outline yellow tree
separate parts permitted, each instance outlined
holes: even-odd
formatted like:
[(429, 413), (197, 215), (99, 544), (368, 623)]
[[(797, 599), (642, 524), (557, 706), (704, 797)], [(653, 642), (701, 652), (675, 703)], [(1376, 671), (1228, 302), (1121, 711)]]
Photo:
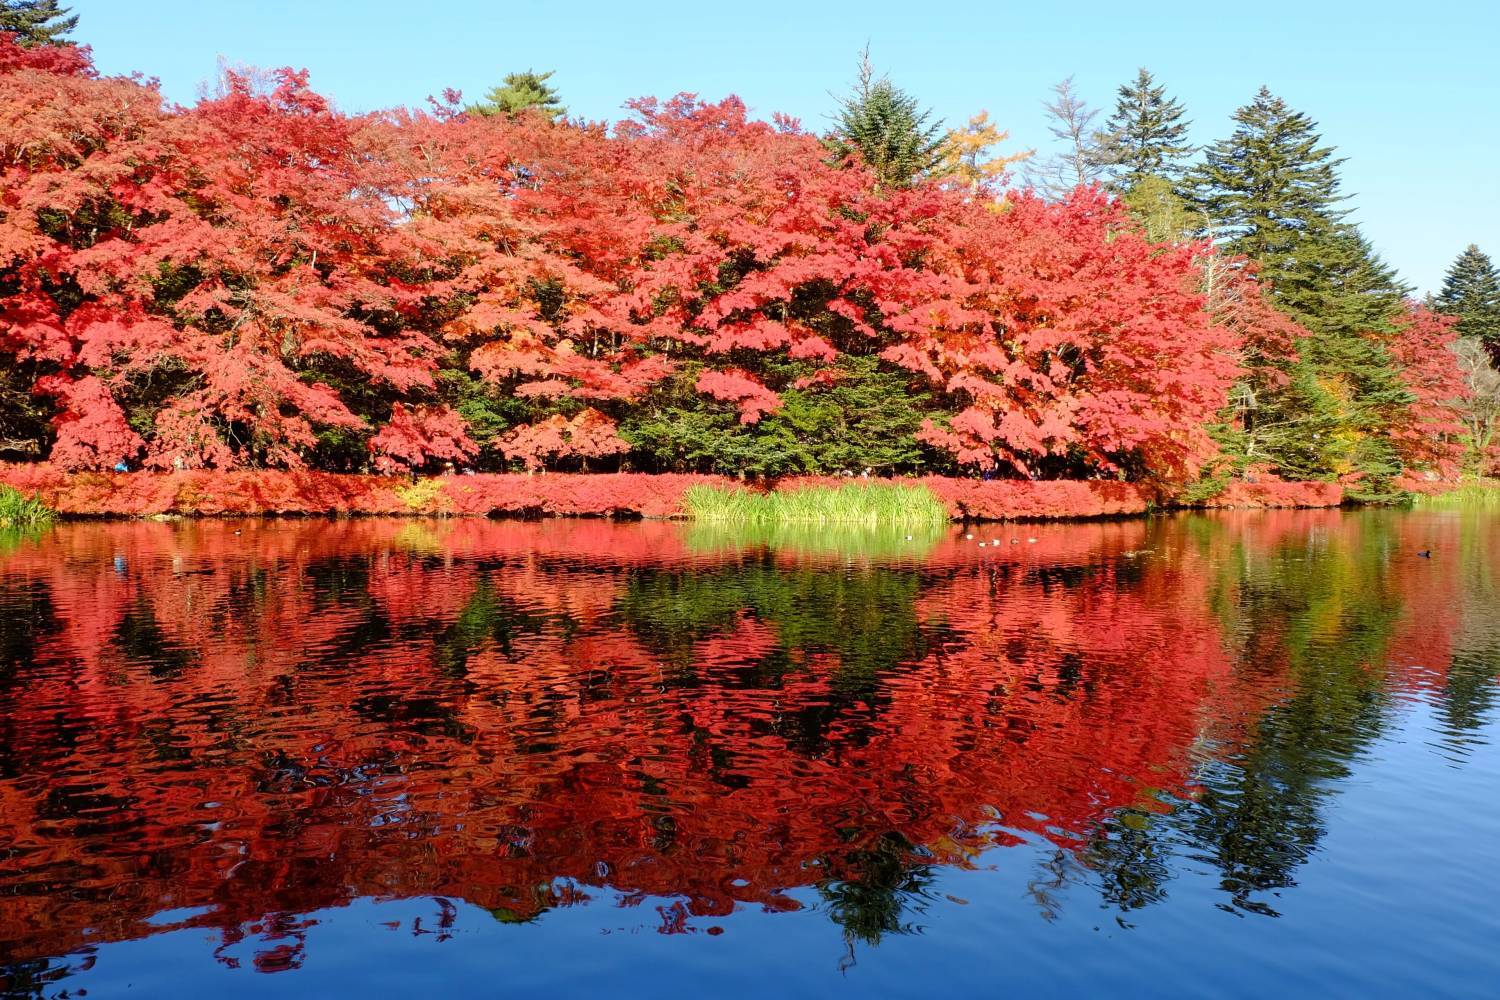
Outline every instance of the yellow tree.
[(1012, 164), (1022, 161), (1033, 155), (1034, 150), (1026, 150), (1011, 154), (990, 156), (991, 151), (1009, 138), (1009, 132), (1001, 130), (989, 120), (988, 111), (981, 111), (969, 119), (965, 127), (952, 129), (946, 137), (943, 170), (945, 174), (966, 186), (975, 188), (1000, 181)]

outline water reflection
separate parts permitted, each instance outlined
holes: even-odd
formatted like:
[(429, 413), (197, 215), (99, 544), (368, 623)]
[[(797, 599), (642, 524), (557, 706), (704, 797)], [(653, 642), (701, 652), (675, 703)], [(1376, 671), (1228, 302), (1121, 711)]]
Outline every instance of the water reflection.
[(100, 946), (188, 927), (213, 928), (223, 964), (282, 972), (305, 962), (315, 913), (369, 899), (436, 899), (422, 933), (447, 934), (476, 907), (501, 923), (531, 923), (554, 911), (647, 910), (642, 922), (665, 934), (719, 933), (734, 912), (812, 911), (841, 929), (847, 968), (863, 949), (923, 927), (933, 909), (963, 904), (937, 886), (946, 873), (1007, 865), (1005, 848), (1028, 845), (1025, 907), (1050, 920), (1082, 889), (1126, 927), (1193, 872), (1212, 872), (1215, 906), (1250, 916), (1276, 916), (1324, 838), (1333, 796), (1408, 703), (1436, 706), (1439, 753), (1460, 768), (1494, 723), (1500, 645), (1494, 572), (1500, 537), (1487, 519), (1330, 511), (1229, 514), (929, 534), (733, 533), (668, 524), (347, 521), (70, 524), (0, 551), (0, 952), (17, 995), (62, 988)]

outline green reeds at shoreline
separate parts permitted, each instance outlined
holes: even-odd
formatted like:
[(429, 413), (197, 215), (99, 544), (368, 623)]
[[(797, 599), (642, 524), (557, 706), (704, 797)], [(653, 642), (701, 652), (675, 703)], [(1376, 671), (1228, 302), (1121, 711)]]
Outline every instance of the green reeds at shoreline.
[(831, 487), (813, 486), (784, 491), (759, 492), (746, 489), (725, 489), (709, 486), (693, 486), (686, 491), (683, 501), (685, 512), (694, 519), (727, 523), (819, 523), (909, 525), (943, 524), (949, 520), (948, 510), (927, 487), (862, 481)]
[(42, 526), (51, 522), (55, 516), (53, 511), (35, 495), (29, 497), (12, 487), (0, 485), (0, 529), (23, 528)]
[(1415, 501), (1418, 506), (1436, 509), (1485, 509), (1490, 510), (1500, 508), (1500, 478), (1469, 479), (1457, 488), (1445, 493), (1428, 496), (1418, 496)]

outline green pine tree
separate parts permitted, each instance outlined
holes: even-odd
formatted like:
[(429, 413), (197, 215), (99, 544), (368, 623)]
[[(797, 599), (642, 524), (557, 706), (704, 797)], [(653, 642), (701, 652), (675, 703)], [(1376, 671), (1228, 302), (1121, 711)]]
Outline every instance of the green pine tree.
[(482, 100), (467, 107), (471, 113), (487, 116), (503, 115), (512, 117), (524, 111), (535, 111), (555, 120), (567, 114), (557, 91), (547, 82), (553, 75), (552, 71), (539, 74), (531, 70), (522, 72), (506, 74), (501, 85), (491, 89)]
[(1411, 290), (1377, 254), (1366, 238), (1352, 225), (1342, 221), (1312, 223), (1298, 242), (1296, 268), (1283, 270), (1282, 283), (1275, 287), (1277, 304), (1311, 331), (1331, 336), (1392, 332), (1392, 321)]
[(1258, 261), (1261, 278), (1271, 283), (1273, 301), (1311, 333), (1297, 344), (1298, 356), (1286, 387), (1260, 403), (1256, 441), (1259, 459), (1269, 460), (1283, 475), (1316, 479), (1363, 472), (1358, 493), (1368, 500), (1394, 497), (1388, 481), (1402, 469), (1387, 432), (1413, 400), (1387, 344), (1408, 289), (1353, 225), (1345, 220), (1334, 149), (1323, 145), (1314, 122), (1262, 88), (1253, 102), (1236, 113), (1234, 134), (1208, 148), (1205, 161), (1191, 176), (1196, 202), (1225, 251)]
[(61, 37), (73, 30), (79, 20), (77, 15), (69, 15), (69, 8), (59, 6), (58, 0), (0, 0), (0, 32), (16, 34), (19, 44), (24, 46), (43, 45), (66, 45), (72, 43)]
[(942, 122), (932, 120), (930, 111), (921, 109), (917, 99), (896, 87), (888, 78), (875, 76), (866, 51), (861, 58), (857, 83), (853, 93), (842, 100), (832, 133), (825, 142), (839, 160), (857, 155), (874, 171), (882, 184), (891, 187), (904, 187), (939, 170), (944, 161), (945, 146)]
[(1167, 97), (1165, 87), (1157, 84), (1149, 71), (1142, 67), (1133, 82), (1120, 86), (1115, 109), (1108, 120), (1100, 138), (1099, 159), (1108, 167), (1114, 186), (1128, 192), (1146, 178), (1161, 177), (1176, 181), (1184, 175), (1185, 160), (1193, 154), (1195, 148), (1185, 141), (1190, 122), (1184, 119), (1185, 109), (1176, 99)]
[(1278, 297), (1278, 303), (1312, 333), (1297, 343), (1297, 357), (1287, 386), (1267, 399), (1261, 419), (1270, 422), (1260, 439), (1266, 454), (1287, 478), (1319, 479), (1359, 472), (1364, 478), (1348, 492), (1355, 499), (1383, 503), (1400, 498), (1389, 482), (1403, 469), (1386, 430), (1400, 424), (1402, 411), (1414, 401), (1386, 344), (1406, 289), (1353, 226), (1339, 222), (1308, 235), (1301, 249), (1303, 263)]
[(1458, 317), (1457, 328), (1462, 335), (1479, 339), (1493, 356), (1500, 357), (1500, 275), (1488, 256), (1471, 243), (1456, 259), (1448, 271), (1442, 289), (1436, 298), (1436, 306), (1441, 313)]
[(1279, 291), (1300, 279), (1306, 240), (1324, 232), (1343, 217), (1337, 169), (1342, 160), (1334, 157), (1334, 148), (1323, 146), (1314, 122), (1262, 87), (1253, 102), (1234, 113), (1234, 134), (1206, 148), (1204, 161), (1189, 178), (1199, 206), (1212, 222), (1214, 233), (1229, 253), (1245, 255), (1259, 262), (1261, 275)]

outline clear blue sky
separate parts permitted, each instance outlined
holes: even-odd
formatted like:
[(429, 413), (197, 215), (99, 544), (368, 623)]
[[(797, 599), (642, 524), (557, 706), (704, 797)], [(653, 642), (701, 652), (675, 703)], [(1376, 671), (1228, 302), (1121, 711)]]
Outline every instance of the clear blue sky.
[(761, 117), (781, 110), (822, 131), (835, 92), (847, 88), (858, 51), (868, 40), (875, 63), (954, 125), (983, 108), (1023, 147), (1048, 147), (1041, 105), (1051, 84), (1070, 74), (1091, 105), (1112, 106), (1115, 88), (1144, 64), (1187, 105), (1199, 144), (1228, 134), (1230, 114), (1263, 83), (1320, 122), (1325, 137), (1349, 158), (1343, 174), (1356, 216), (1383, 255), (1419, 290), (1436, 289), (1451, 258), (1472, 241), (1500, 260), (1500, 195), (1494, 189), (1500, 152), (1500, 8), (1498, 0), (1295, 0), (1261, 0), (1257, 4), (1076, 2), (907, 3), (762, 0), (758, 3), (481, 0), (335, 2), (331, 0), (69, 0), (81, 20), (75, 38), (92, 45), (101, 70), (156, 75), (170, 99), (189, 103), (223, 57), (233, 63), (308, 68), (314, 85), (348, 112), (415, 103), (450, 86), (476, 98), (508, 70), (550, 68), (572, 114), (614, 120), (627, 97), (692, 92), (710, 100), (736, 93)]

